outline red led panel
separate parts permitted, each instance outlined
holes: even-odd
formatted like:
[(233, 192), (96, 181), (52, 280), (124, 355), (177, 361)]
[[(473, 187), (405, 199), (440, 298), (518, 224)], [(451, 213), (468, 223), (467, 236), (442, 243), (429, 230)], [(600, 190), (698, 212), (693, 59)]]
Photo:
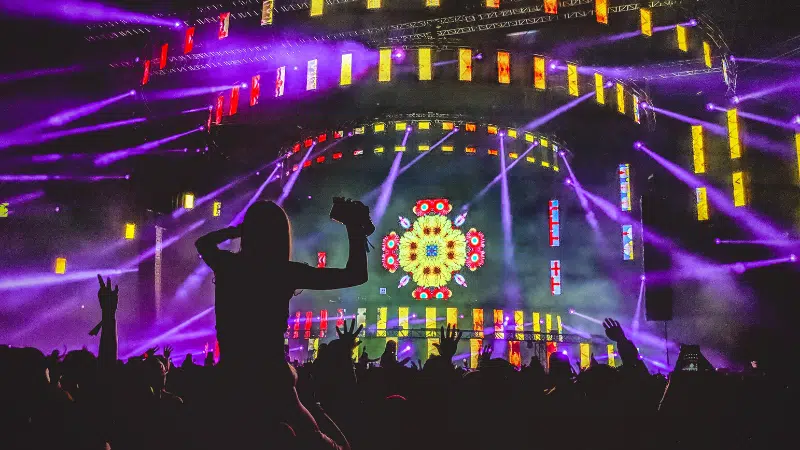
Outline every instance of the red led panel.
[(184, 54), (187, 54), (191, 52), (193, 48), (194, 40), (195, 27), (190, 27), (186, 29), (184, 44)]
[(342, 152), (336, 152), (338, 153), (334, 153), (332, 156), (334, 160), (337, 160), (342, 158), (343, 154)]
[(303, 165), (304, 168), (309, 167), (311, 166), (312, 162), (309, 160), (308, 160), (304, 162)]
[(292, 149), (292, 152), (295, 153), (299, 152), (301, 147), (301, 145), (298, 141), (298, 143), (295, 143)]
[(320, 164), (324, 162), (326, 158), (324, 157), (326, 156), (320, 156), (316, 158), (316, 163)]
[(320, 143), (325, 142), (327, 139), (327, 134), (324, 133), (319, 135), (317, 141)]
[(149, 81), (150, 71), (150, 60), (145, 60), (143, 66), (144, 68), (142, 81), (142, 85), (146, 85)]
[(309, 138), (306, 138), (304, 141), (304, 145), (306, 148), (310, 148), (313, 144), (313, 139)]
[(219, 95), (217, 99), (216, 106), (216, 113), (215, 122), (218, 126), (220, 124), (222, 119), (223, 113), (224, 98), (223, 95)]
[(254, 106), (258, 103), (260, 95), (260, 75), (256, 75), (252, 77), (251, 81), (250, 102), (249, 101), (250, 106)]
[(167, 62), (168, 48), (169, 47), (168, 43), (164, 43), (161, 47), (161, 51), (159, 63), (159, 69), (163, 70), (166, 66)]
[(324, 338), (328, 328), (328, 323), (327, 325), (328, 317), (328, 311), (324, 309), (320, 311), (320, 338)]
[(239, 96), (240, 86), (234, 86), (231, 91), (231, 99), (229, 109), (229, 115), (235, 115), (238, 110)]

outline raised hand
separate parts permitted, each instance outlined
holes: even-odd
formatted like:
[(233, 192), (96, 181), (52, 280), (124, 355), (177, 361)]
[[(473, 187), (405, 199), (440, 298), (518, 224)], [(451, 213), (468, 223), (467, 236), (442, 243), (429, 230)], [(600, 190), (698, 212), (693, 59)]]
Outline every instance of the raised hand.
[(605, 331), (606, 336), (614, 342), (618, 342), (626, 340), (625, 334), (620, 324), (615, 320), (610, 318), (606, 318), (603, 324)]
[(113, 289), (110, 277), (108, 277), (106, 282), (104, 282), (102, 276), (98, 274), (98, 281), (100, 286), (98, 292), (98, 298), (101, 309), (104, 314), (113, 314), (117, 312), (119, 287), (115, 285)]
[(446, 332), (444, 327), (440, 327), (440, 342), (432, 344), (438, 349), (440, 355), (450, 361), (455, 354), (457, 349), (457, 345), (462, 336), (462, 332), (456, 329), (455, 325), (449, 325), (448, 323)]
[(150, 348), (145, 352), (146, 357), (149, 358), (154, 356), (158, 350), (159, 348), (159, 346), (155, 346)]
[(348, 325), (346, 319), (343, 326), (344, 330), (342, 332), (338, 326), (334, 327), (338, 336), (338, 339), (345, 343), (347, 348), (350, 349), (354, 348), (361, 344), (361, 342), (356, 340), (362, 329), (364, 325), (359, 325), (355, 332), (353, 331), (355, 327), (356, 321), (354, 318), (350, 323), (349, 330), (348, 329)]
[(493, 350), (492, 346), (489, 344), (485, 344), (479, 356), (479, 359), (478, 364), (479, 368), (490, 361)]
[(165, 345), (162, 352), (165, 359), (168, 361), (170, 360), (170, 357), (173, 351), (173, 347), (170, 345)]

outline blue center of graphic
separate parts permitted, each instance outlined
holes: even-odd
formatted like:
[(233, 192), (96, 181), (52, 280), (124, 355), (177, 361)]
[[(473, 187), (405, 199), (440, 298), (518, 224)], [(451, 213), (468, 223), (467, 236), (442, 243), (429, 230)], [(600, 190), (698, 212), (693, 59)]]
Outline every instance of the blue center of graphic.
[(426, 248), (426, 256), (431, 257), (437, 257), (438, 253), (438, 246), (436, 245), (427, 245)]

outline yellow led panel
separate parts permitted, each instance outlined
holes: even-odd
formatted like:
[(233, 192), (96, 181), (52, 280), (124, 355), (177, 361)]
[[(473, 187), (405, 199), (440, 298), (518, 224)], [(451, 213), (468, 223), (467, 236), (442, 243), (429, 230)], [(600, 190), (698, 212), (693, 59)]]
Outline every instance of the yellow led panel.
[(508, 128), (510, 129), (507, 129), (507, 135), (508, 137), (516, 139), (518, 136), (517, 130), (512, 128)]
[(525, 141), (531, 143), (533, 143), (535, 140), (534, 134), (526, 132), (524, 135)]
[(546, 88), (546, 64), (544, 56), (534, 56), (534, 62), (533, 60), (534, 70), (534, 86), (536, 89), (543, 90)]
[(678, 47), (681, 51), (685, 52), (689, 51), (688, 50), (687, 27), (680, 25), (676, 25), (676, 35)]
[(595, 83), (595, 97), (598, 104), (605, 105), (605, 88), (603, 75), (599, 73), (594, 73)]
[(441, 147), (443, 152), (453, 152), (454, 150), (454, 146), (450, 145), (444, 145)]
[(378, 82), (388, 82), (391, 80), (392, 50), (391, 48), (381, 48), (379, 51), (379, 57)]
[(487, 133), (490, 134), (496, 135), (498, 132), (498, 127), (495, 125), (487, 125)]
[(381, 8), (381, 0), (367, 0), (367, 9), (377, 9)]
[(388, 307), (380, 307), (376, 309), (378, 313), (376, 324), (376, 337), (387, 337), (386, 331), (387, 325)]
[(55, 263), (55, 274), (60, 274), (62, 275), (66, 273), (66, 265), (67, 261), (66, 258), (61, 257), (57, 257)]
[(186, 193), (183, 197), (183, 208), (189, 210), (194, 208), (195, 201), (195, 197), (194, 194), (190, 193)]
[(466, 148), (465, 146), (465, 153), (472, 154), (476, 153), (476, 147), (471, 146), (467, 146)]
[(422, 121), (418, 122), (418, 129), (421, 130), (429, 130), (430, 128), (430, 122), (428, 121)]
[(626, 110), (625, 102), (624, 87), (621, 83), (616, 83), (616, 95), (617, 109), (620, 114), (625, 114)]
[(546, 167), (550, 167), (550, 163), (548, 161), (544, 160), (541, 161), (541, 166)]
[(700, 221), (705, 221), (709, 219), (709, 214), (707, 198), (707, 192), (705, 187), (696, 187), (696, 198), (697, 220)]
[(608, 24), (608, 0), (595, 0), (595, 4), (596, 22), (603, 24)]
[(133, 240), (135, 237), (136, 226), (132, 223), (126, 223), (125, 226), (124, 232), (124, 236), (126, 240)]
[(373, 131), (376, 133), (384, 132), (385, 130), (385, 123), (381, 122), (378, 122), (373, 125)]
[(432, 49), (429, 47), (423, 47), (418, 49), (418, 77), (420, 81), (426, 81), (432, 79)]
[(535, 157), (529, 156), (525, 158), (528, 163), (535, 163)]
[(214, 201), (212, 205), (212, 216), (215, 217), (220, 217), (221, 215), (222, 210), (222, 205), (221, 201)]
[(352, 54), (348, 53), (349, 54), (342, 54), (341, 58), (340, 81), (340, 86), (344, 86), (352, 84)]
[(435, 331), (436, 327), (436, 307), (426, 307), (425, 312), (425, 328), (432, 331), (426, 331), (426, 337), (435, 338), (439, 334)]
[(451, 307), (446, 308), (446, 323), (450, 326), (456, 328), (458, 327), (458, 317), (457, 308)]
[(508, 155), (510, 159), (517, 159), (519, 157), (518, 153), (512, 152), (511, 151)]
[(613, 344), (607, 344), (608, 366), (611, 367), (616, 367), (615, 353)]
[(691, 127), (694, 169), (694, 173), (701, 174), (705, 173), (704, 141), (703, 128), (701, 125), (696, 125)]
[(577, 65), (570, 63), (567, 66), (568, 92), (570, 96), (579, 97), (578, 74)]
[(704, 63), (707, 68), (712, 68), (712, 59), (711, 46), (709, 42), (705, 41), (703, 43), (703, 51)]
[(727, 117), (728, 135), (730, 154), (731, 159), (737, 159), (741, 157), (742, 152), (740, 136), (739, 130), (738, 113), (737, 109), (731, 109), (727, 111)]
[(406, 148), (405, 146), (395, 146), (395, 152), (403, 152), (407, 149)]
[(423, 151), (428, 151), (430, 150), (430, 146), (426, 144), (421, 144), (419, 145), (418, 146), (418, 151), (422, 152)]
[(442, 122), (442, 130), (447, 131), (453, 130), (454, 128), (454, 123), (452, 122)]
[(310, 3), (310, 16), (312, 17), (321, 16), (323, 13), (324, 4), (324, 0), (311, 0)]
[(549, 142), (547, 139), (543, 138), (540, 139), (540, 144), (541, 146), (546, 148), (549, 147)]
[(590, 367), (591, 361), (591, 352), (589, 343), (579, 343), (580, 355), (580, 370), (584, 370)]
[(405, 131), (407, 126), (407, 123), (405, 122), (395, 122), (395, 131)]
[(645, 36), (651, 37), (653, 33), (652, 18), (652, 13), (650, 9), (646, 8), (640, 8), (640, 25), (641, 33)]
[(466, 123), (465, 126), (465, 131), (468, 132), (475, 132), (477, 128), (475, 123)]
[(498, 80), (499, 84), (510, 84), (510, 56), (509, 52), (503, 51), (497, 51), (497, 58)]
[(374, 153), (379, 154), (384, 152), (385, 148), (381, 146), (374, 148)]
[(363, 126), (359, 127), (354, 128), (354, 134), (357, 135), (363, 135), (365, 132), (365, 127)]
[(472, 81), (472, 50), (469, 48), (459, 48), (459, 81)]
[[(532, 324), (533, 332), (536, 333), (541, 333), (541, 317), (539, 312), (533, 312), (532, 315)], [(542, 340), (541, 335), (537, 334), (534, 335), (534, 340)]]
[(440, 0), (425, 0), (425, 6), (428, 7), (439, 7), (440, 5)]
[(735, 207), (741, 207), (746, 206), (747, 203), (744, 182), (745, 184), (744, 175), (742, 171), (732, 173), (733, 189), (733, 198)]
[(407, 337), (408, 333), (407, 331), (409, 328), (409, 307), (398, 307), (398, 325), (400, 329), (398, 332), (398, 337)]

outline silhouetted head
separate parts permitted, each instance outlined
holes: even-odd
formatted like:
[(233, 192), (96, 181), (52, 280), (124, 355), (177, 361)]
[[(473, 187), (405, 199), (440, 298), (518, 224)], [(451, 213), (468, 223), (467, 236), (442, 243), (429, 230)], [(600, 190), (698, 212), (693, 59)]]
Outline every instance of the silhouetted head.
[(250, 206), (245, 215), (241, 228), (241, 250), (244, 254), (277, 261), (288, 260), (291, 256), (291, 227), (288, 217), (283, 209), (272, 201), (259, 201)]
[(397, 343), (394, 341), (387, 341), (385, 347), (385, 352), (392, 353), (396, 353), (397, 351)]

